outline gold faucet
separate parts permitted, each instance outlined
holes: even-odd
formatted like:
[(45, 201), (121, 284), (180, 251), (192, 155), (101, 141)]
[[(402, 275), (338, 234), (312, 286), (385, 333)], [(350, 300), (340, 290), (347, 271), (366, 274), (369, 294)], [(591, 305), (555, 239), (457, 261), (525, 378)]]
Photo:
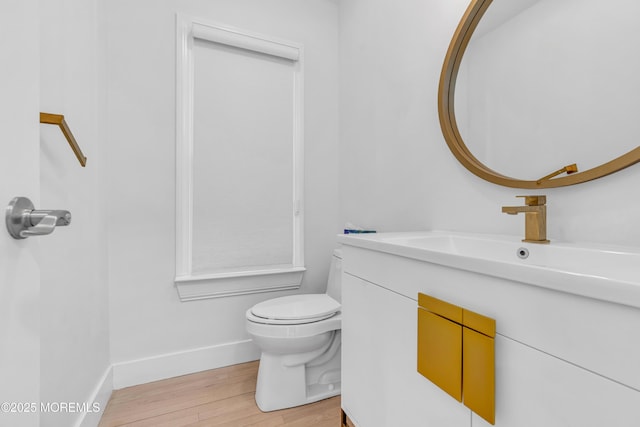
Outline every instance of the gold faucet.
[(512, 215), (515, 215), (522, 212), (525, 213), (525, 238), (521, 241), (535, 243), (549, 243), (550, 241), (546, 239), (546, 196), (542, 195), (535, 195), (533, 196), (515, 196), (525, 198), (525, 206), (506, 206), (502, 207), (502, 212)]

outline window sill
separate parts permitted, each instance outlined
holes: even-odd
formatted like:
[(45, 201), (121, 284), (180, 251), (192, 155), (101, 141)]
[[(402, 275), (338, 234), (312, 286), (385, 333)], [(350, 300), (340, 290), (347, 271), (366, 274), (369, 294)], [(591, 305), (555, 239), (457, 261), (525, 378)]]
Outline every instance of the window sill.
[(181, 302), (251, 294), (299, 289), (305, 268), (300, 266), (286, 269), (270, 270), (264, 270), (219, 274), (179, 276), (175, 278), (175, 284)]

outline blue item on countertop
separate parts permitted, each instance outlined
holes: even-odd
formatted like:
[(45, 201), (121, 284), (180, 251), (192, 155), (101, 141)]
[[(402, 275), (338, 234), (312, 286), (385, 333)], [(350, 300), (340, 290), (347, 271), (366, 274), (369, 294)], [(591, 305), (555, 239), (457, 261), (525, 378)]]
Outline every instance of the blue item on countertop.
[(372, 233), (376, 233), (376, 231), (374, 230), (353, 229), (344, 229), (344, 234), (357, 234)]

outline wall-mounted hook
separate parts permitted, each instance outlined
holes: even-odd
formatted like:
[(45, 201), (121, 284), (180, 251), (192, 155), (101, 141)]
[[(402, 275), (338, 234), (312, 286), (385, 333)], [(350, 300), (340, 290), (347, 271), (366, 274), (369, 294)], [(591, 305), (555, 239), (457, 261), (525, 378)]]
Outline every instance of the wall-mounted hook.
[(15, 197), (9, 204), (6, 209), (5, 217), (7, 229), (10, 235), (16, 239), (24, 239), (31, 236), (51, 234), (54, 230), (56, 226), (65, 226), (70, 224), (71, 220), (71, 213), (65, 210), (35, 210), (32, 202), (27, 197)]

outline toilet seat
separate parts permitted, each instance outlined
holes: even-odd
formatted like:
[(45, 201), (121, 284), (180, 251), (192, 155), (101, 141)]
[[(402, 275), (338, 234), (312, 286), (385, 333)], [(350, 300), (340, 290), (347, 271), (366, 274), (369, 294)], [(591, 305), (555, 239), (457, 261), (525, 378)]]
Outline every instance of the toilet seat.
[(278, 324), (266, 323), (264, 319), (253, 316), (250, 309), (246, 311), (246, 329), (252, 335), (267, 338), (278, 338), (292, 339), (297, 338), (310, 337), (327, 332), (341, 329), (342, 319), (341, 311), (332, 315), (328, 318), (318, 321), (293, 323), (289, 324)]
[(296, 325), (301, 324), (312, 323), (327, 319), (333, 316), (334, 314), (325, 315), (325, 316), (316, 317), (301, 319), (289, 319), (285, 320), (279, 319), (269, 319), (261, 317), (255, 315), (249, 311), (247, 318), (252, 322), (261, 323), (269, 325)]
[(331, 317), (340, 310), (341, 304), (326, 294), (305, 294), (303, 295), (295, 295), (272, 299), (257, 304), (250, 309), (252, 320), (261, 323), (286, 325), (308, 323), (320, 321)]

